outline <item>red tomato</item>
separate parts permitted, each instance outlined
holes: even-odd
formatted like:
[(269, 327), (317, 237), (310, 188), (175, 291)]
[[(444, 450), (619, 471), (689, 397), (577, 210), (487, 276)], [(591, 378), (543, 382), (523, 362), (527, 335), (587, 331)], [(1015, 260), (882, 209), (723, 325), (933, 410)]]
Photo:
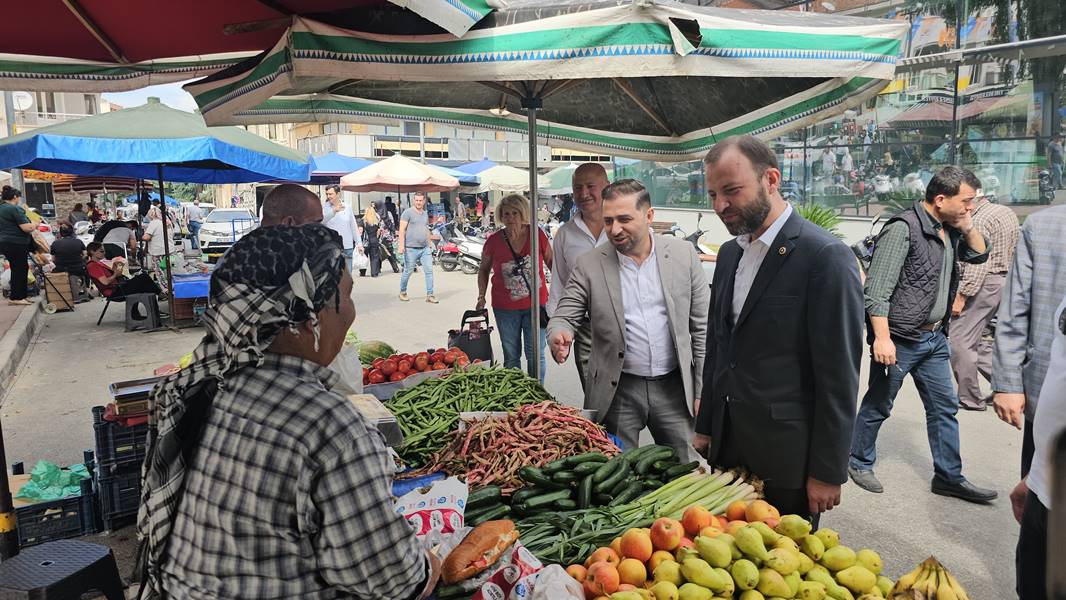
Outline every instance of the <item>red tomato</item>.
[(443, 362), (446, 352), (438, 350), (430, 355), (429, 359), (431, 363)]
[(442, 370), (447, 369), (447, 365), (445, 363), (441, 362), (435, 362), (432, 366), (432, 370)]
[(384, 362), (385, 358), (378, 357), (380, 358), (375, 358), (372, 362), (371, 367), (374, 369), (379, 369), (381, 368), (381, 364)]
[(396, 360), (391, 358), (387, 359), (381, 364), (380, 369), (384, 375), (389, 376), (396, 372), (398, 366)]
[(411, 372), (412, 368), (412, 362), (406, 359), (398, 361), (397, 372), (400, 373), (407, 374)]
[(443, 362), (448, 365), (451, 365), (455, 363), (458, 357), (457, 353), (454, 351), (448, 351), (443, 358)]
[(424, 371), (428, 368), (429, 364), (429, 357), (428, 353), (424, 352), (419, 352), (415, 357), (414, 366), (417, 371)]
[(398, 371), (389, 376), (389, 381), (392, 382), (400, 381), (405, 378), (405, 374), (399, 371)]
[(369, 369), (363, 366), (362, 371), (362, 379), (363, 385), (365, 385), (369, 384)]
[(368, 378), (369, 384), (379, 384), (384, 382), (386, 378), (384, 374), (378, 369), (372, 369), (369, 373)]
[(455, 365), (461, 368), (468, 366), (470, 363), (469, 357), (462, 355), (456, 359)]

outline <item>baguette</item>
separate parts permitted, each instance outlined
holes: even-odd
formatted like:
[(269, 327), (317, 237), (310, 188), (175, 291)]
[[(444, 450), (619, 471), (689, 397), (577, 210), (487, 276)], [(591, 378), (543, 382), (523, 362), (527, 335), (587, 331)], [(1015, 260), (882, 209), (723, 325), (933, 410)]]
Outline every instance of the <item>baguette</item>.
[(441, 573), (444, 583), (453, 584), (473, 577), (484, 571), (497, 562), (502, 554), (517, 540), (519, 535), (513, 522), (509, 520), (495, 520), (483, 523), (474, 528), (452, 552), (444, 560)]

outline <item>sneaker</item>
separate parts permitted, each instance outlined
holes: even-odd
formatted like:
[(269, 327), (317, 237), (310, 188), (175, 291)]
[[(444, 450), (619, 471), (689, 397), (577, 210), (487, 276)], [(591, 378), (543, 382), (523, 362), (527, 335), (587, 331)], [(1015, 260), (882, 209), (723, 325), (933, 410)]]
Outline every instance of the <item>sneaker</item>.
[(934, 494), (958, 498), (969, 502), (978, 503), (989, 503), (998, 497), (998, 493), (993, 490), (980, 488), (972, 484), (965, 479), (955, 484), (948, 483), (934, 476), (931, 486), (931, 490)]
[(883, 493), (883, 487), (872, 470), (862, 470), (849, 466), (848, 471), (849, 475), (855, 484), (867, 491), (873, 493)]
[(429, 295), (428, 297), (427, 295), (426, 302), (428, 303), (437, 304), (440, 302), (433, 295)]
[(402, 291), (399, 295), (399, 299), (402, 301), (409, 301), (409, 297), (407, 293)]

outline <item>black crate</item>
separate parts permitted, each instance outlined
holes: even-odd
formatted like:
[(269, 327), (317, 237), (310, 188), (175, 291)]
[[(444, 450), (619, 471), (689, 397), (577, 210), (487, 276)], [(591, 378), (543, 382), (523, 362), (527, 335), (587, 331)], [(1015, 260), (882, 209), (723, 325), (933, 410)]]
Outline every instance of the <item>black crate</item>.
[(81, 489), (82, 495), (53, 501), (35, 503), (31, 505), (15, 508), (17, 532), (20, 546), (28, 546), (55, 540), (77, 537), (97, 532), (94, 504), (94, 496), (91, 480), (82, 480)]
[(116, 521), (135, 516), (139, 508), (141, 497), (141, 470), (140, 465), (119, 468), (107, 476), (97, 478), (96, 484), (99, 500), (101, 520), (105, 531), (113, 530)]
[(146, 455), (148, 439), (148, 425), (144, 424), (131, 427), (127, 427), (119, 423), (103, 420), (104, 407), (99, 406), (92, 408), (96, 451), (97, 471), (104, 477), (110, 476), (111, 472), (118, 468), (135, 465), (139, 468)]

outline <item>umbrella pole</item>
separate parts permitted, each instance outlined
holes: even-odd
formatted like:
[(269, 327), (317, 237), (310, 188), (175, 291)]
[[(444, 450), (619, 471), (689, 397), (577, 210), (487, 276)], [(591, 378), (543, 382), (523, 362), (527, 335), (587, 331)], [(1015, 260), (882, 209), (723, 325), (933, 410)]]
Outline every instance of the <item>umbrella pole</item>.
[(163, 225), (164, 249), (166, 260), (166, 271), (168, 291), (168, 307), (170, 315), (170, 327), (176, 329), (176, 320), (174, 306), (174, 294), (172, 270), (172, 261), (170, 253), (169, 235), (167, 226), (168, 216), (168, 212), (165, 198), (165, 194), (163, 172), (163, 164), (157, 164), (157, 175), (161, 205), (163, 212)]
[(530, 291), (531, 305), (530, 311), (531, 317), (531, 330), (536, 340), (532, 345), (534, 349), (531, 366), (535, 378), (539, 380), (542, 375), (540, 371), (540, 361), (543, 350), (539, 342), (540, 333), (539, 292), (540, 282), (539, 253), (539, 230), (536, 206), (537, 202), (537, 164), (536, 113), (538, 109), (542, 107), (542, 100), (539, 96), (531, 95), (522, 98), (521, 103), (527, 110), (528, 121), (529, 171), (530, 228), (529, 236), (531, 267), (534, 281), (533, 287)]

